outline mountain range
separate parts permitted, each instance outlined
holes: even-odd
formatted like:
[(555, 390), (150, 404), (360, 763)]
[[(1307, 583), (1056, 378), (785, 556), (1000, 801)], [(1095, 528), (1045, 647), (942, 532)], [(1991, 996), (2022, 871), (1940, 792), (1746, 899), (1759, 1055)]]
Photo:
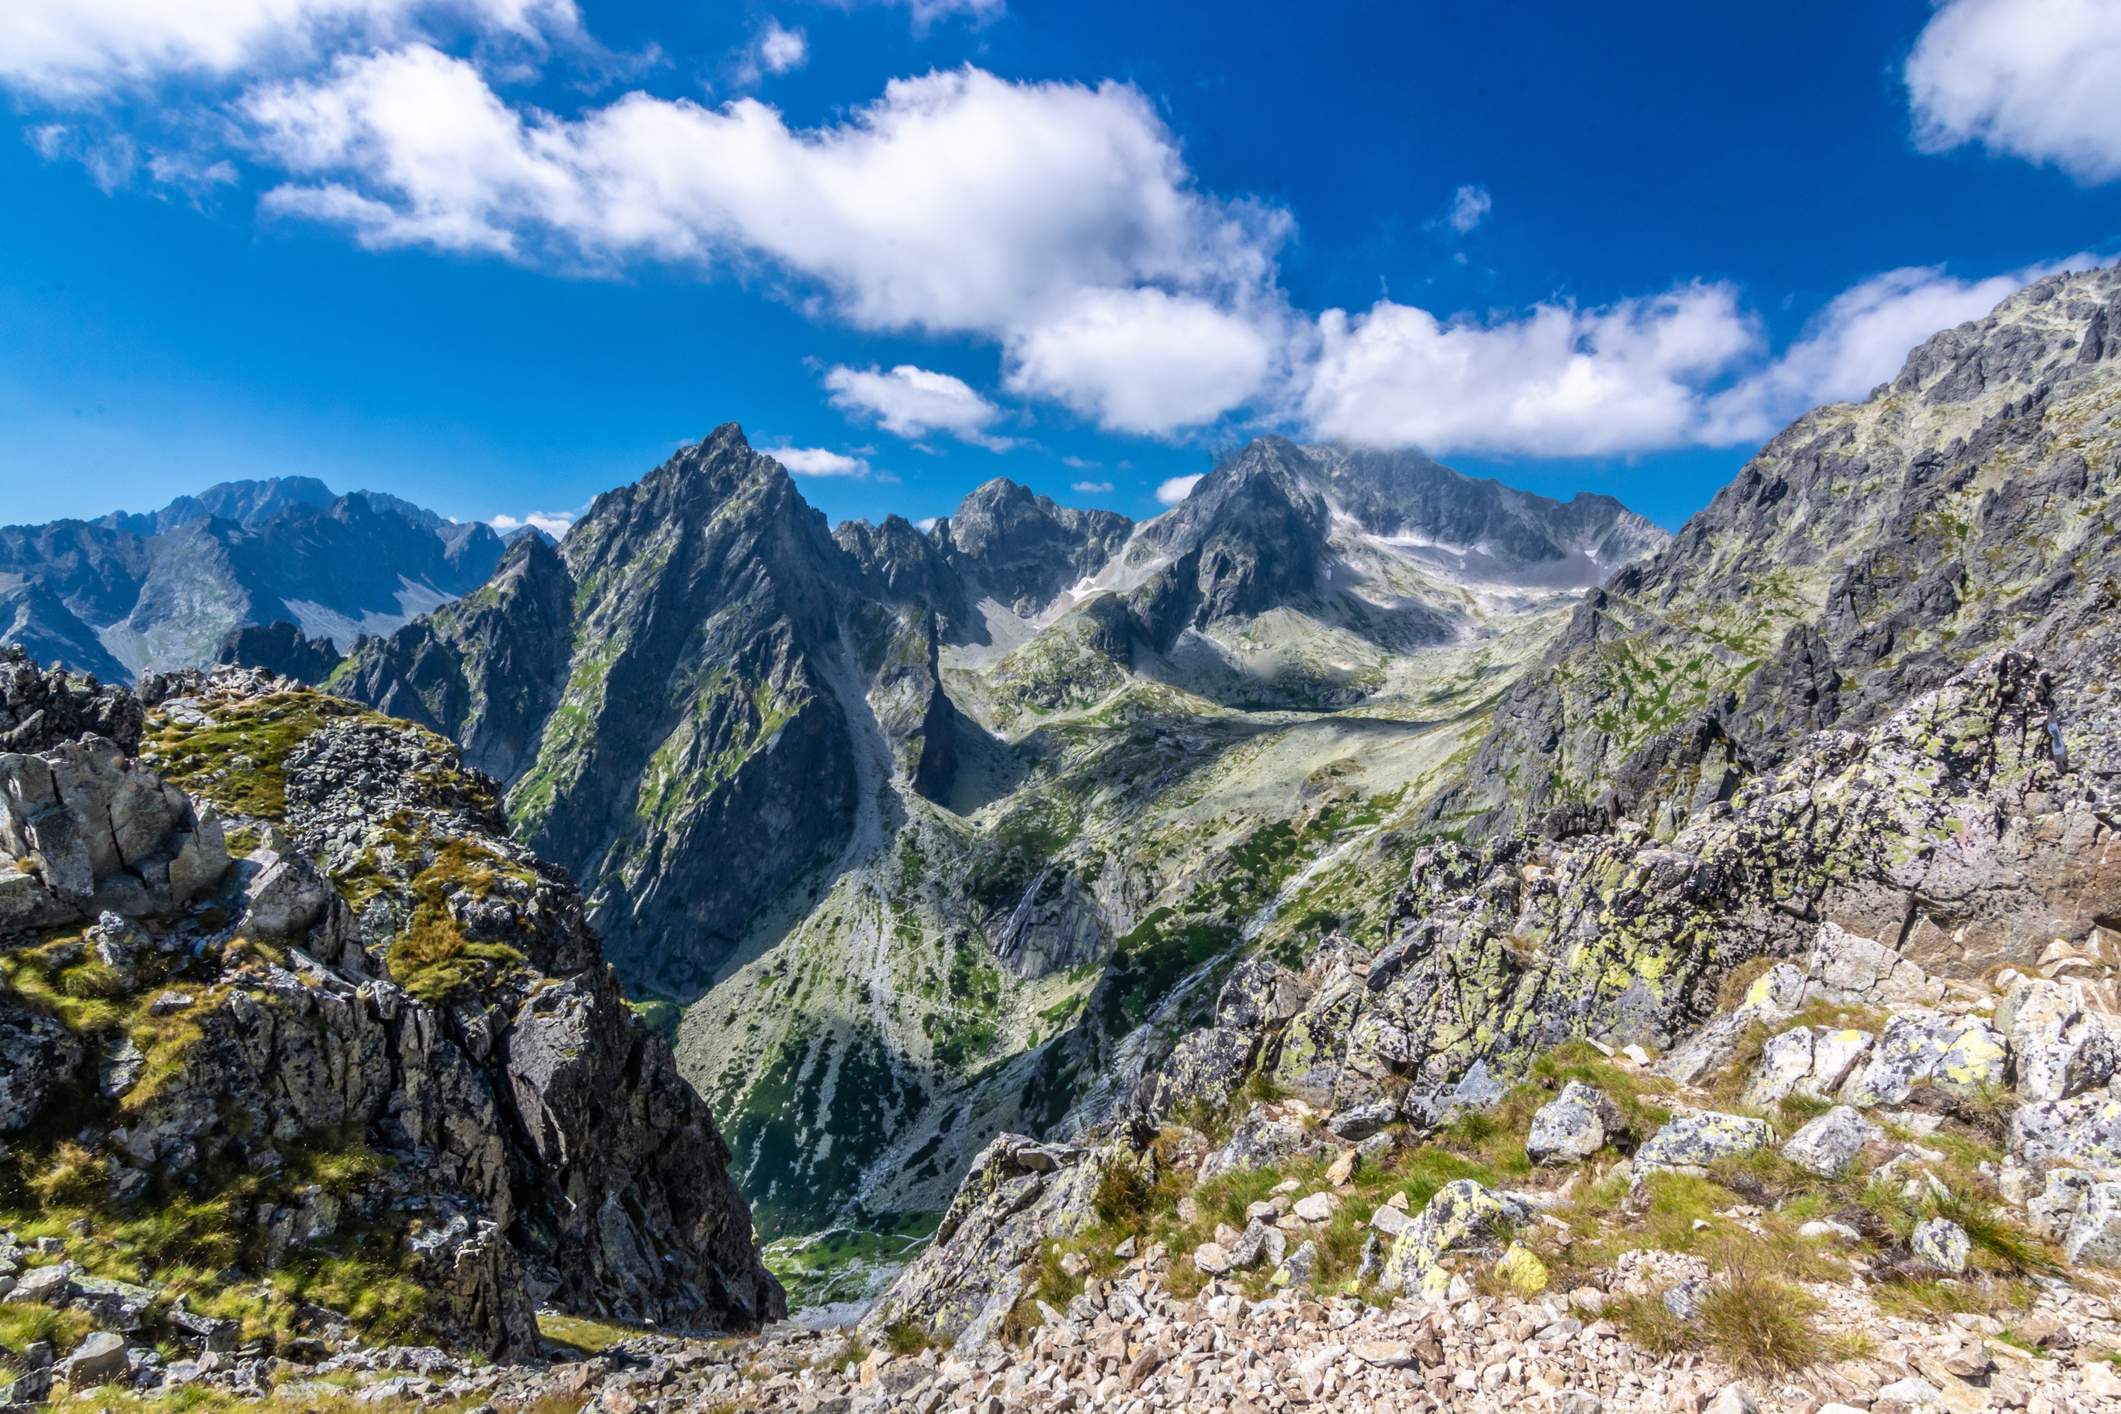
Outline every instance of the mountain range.
[[(1443, 760), (1475, 711), (1608, 572), (1662, 546), (1666, 534), (1606, 496), (1560, 503), (1464, 476), (1418, 454), (1378, 455), (1263, 438), (1220, 463), (1175, 510), (1148, 522), (1063, 506), (1001, 478), (924, 531), (901, 518), (829, 528), (782, 467), (727, 425), (630, 486), (602, 495), (560, 545), (519, 540), (485, 587), (387, 635), (364, 639), (329, 679), (332, 689), (439, 732), (504, 782), (513, 832), (582, 880), (593, 920), (629, 988), (685, 1010), (680, 1060), (723, 1113), (758, 1211), (783, 1230), (830, 1220), (893, 1221), (938, 1207), (972, 1149), (1002, 1121), (1036, 1108), (1058, 1118), (1079, 1100), (1069, 1076), (1098, 1065), (1185, 974), (1233, 941), (1279, 880), (1383, 824), (1382, 805)], [(1258, 878), (1232, 885), (1231, 859), (1257, 861)]]
[(34, 657), (121, 682), (147, 672), (211, 664), (229, 633), (247, 626), (288, 622), (310, 637), (347, 649), (361, 633), (387, 631), (487, 581), (505, 548), (499, 535), (482, 523), (455, 524), (399, 498), (369, 491), (340, 496), (312, 477), (226, 482), (144, 514), (116, 512), (96, 520), (0, 527), (0, 644), (20, 646)]

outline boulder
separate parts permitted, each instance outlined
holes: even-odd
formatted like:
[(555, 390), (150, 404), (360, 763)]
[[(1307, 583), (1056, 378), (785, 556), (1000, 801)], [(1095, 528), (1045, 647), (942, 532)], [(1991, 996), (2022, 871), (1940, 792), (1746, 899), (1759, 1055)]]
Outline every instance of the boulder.
[(1217, 998), (1216, 1024), (1256, 1034), (1282, 1027), (1299, 1013), (1312, 991), (1302, 976), (1266, 958), (1254, 957), (1243, 962), (1232, 971)]
[(2111, 1088), (2068, 1099), (2019, 1104), (2011, 1119), (2008, 1142), (2010, 1152), (2030, 1164), (2047, 1164), (2060, 1161), (2097, 1168), (2121, 1168), (2121, 1099)]
[(1933, 1007), (1944, 997), (1943, 983), (1889, 947), (1849, 932), (1830, 920), (1820, 925), (1810, 950), (1803, 991), (1805, 999), (1881, 1007)]
[(1602, 1091), (1580, 1081), (1571, 1080), (1556, 1098), (1540, 1108), (1534, 1115), (1526, 1141), (1526, 1155), (1536, 1164), (1556, 1164), (1580, 1162), (1598, 1152), (1620, 1128), (1619, 1110)]
[(1148, 1120), (1159, 1121), (1190, 1105), (1216, 1110), (1227, 1104), (1245, 1080), (1259, 1045), (1257, 1034), (1231, 1026), (1218, 1025), (1189, 1032), (1173, 1048), (1165, 1063), (1142, 1083), (1137, 1108)]
[(1472, 1180), (1457, 1180), (1436, 1191), (1420, 1214), (1398, 1234), (1385, 1257), (1381, 1277), (1383, 1287), (1432, 1297), (1444, 1294), (1451, 1276), (1440, 1260), (1448, 1253), (1489, 1251), (1499, 1247), (1511, 1229), (1531, 1218), (1533, 1209), (1516, 1196), (1495, 1192)]
[(82, 1044), (57, 1021), (22, 1004), (12, 989), (0, 991), (0, 1136), (19, 1132), (35, 1122), (46, 1103), (68, 1086), (85, 1060)]
[(2121, 1065), (2121, 1038), (2103, 1022), (2087, 1013), (2080, 984), (2042, 978), (2021, 980), (1996, 1008), (1995, 1023), (2010, 1047), (2012, 1082), (2021, 1101), (2060, 1101), (2105, 1086)]
[(1845, 1104), (1836, 1107), (1806, 1123), (1781, 1149), (1782, 1157), (1821, 1177), (1831, 1177), (1846, 1170), (1867, 1145), (1885, 1137), (1882, 1129)]
[(1774, 1142), (1774, 1130), (1765, 1120), (1711, 1111), (1695, 1111), (1678, 1114), (1638, 1149), (1633, 1159), (1637, 1176), (1652, 1168), (1701, 1167), (1721, 1158), (1740, 1156), (1766, 1148)]
[(2104, 1181), (2085, 1184), (2075, 1206), (2075, 1212), (2061, 1241), (2065, 1255), (2072, 1263), (2121, 1266), (2121, 1182)]
[(1746, 1105), (1765, 1108), (1792, 1094), (1821, 1099), (1836, 1090), (1873, 1046), (1874, 1039), (1869, 1032), (1847, 1028), (1798, 1028), (1770, 1037), (1743, 1097)]
[(1893, 1015), (1865, 1061), (1840, 1088), (1840, 1099), (1861, 1107), (1903, 1104), (1915, 1087), (1924, 1083), (1972, 1093), (2005, 1085), (2007, 1051), (2003, 1036), (1987, 1021), (1977, 1016), (1953, 1016), (1932, 1012), (1915, 1012)]
[(89, 1334), (56, 1368), (57, 1377), (76, 1390), (83, 1390), (120, 1379), (129, 1373), (126, 1343), (122, 1337), (113, 1333), (100, 1331)]
[(1971, 1239), (1961, 1226), (1945, 1218), (1930, 1218), (1919, 1224), (1909, 1238), (1909, 1247), (1914, 1256), (1941, 1272), (1956, 1275), (1965, 1272), (1971, 1255)]
[(1280, 1165), (1303, 1151), (1312, 1142), (1309, 1133), (1298, 1120), (1271, 1106), (1256, 1106), (1238, 1121), (1229, 1139), (1202, 1162), (1198, 1176), (1204, 1182), (1227, 1173)]

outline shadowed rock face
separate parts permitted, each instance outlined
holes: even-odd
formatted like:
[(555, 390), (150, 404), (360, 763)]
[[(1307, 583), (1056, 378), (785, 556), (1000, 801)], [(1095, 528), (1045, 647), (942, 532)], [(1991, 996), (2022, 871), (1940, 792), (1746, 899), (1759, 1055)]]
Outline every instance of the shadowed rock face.
[(2107, 332), (2121, 323), (2121, 271), (2053, 276), (2008, 299), (1991, 315), (1930, 338), (1866, 403), (1818, 408), (1775, 438), (1658, 556), (1625, 569), (1586, 600), (1543, 663), (1506, 696), (1463, 788), (1440, 801), (1437, 814), (1477, 815), (1482, 827), (1540, 820), (1556, 830), (1627, 815), (1668, 831), (1689, 806), (1725, 793), (1744, 770), (1774, 766), (1812, 729), (1869, 724), (1986, 652), (2011, 646), (2038, 656), (2055, 671), (2073, 720), (2098, 708), (2092, 652), (2104, 650), (2114, 605), (2109, 579), (2121, 558), (2121, 438), (2110, 412), (2121, 350)]
[(1036, 613), (1076, 581), (1096, 573), (1126, 541), (1134, 523), (1112, 511), (1065, 508), (1004, 478), (994, 478), (971, 492), (951, 517), (939, 522), (930, 533), (943, 558), (963, 578), (971, 602), (990, 596), (1020, 614)]
[[(564, 875), (505, 837), (495, 789), (436, 735), (252, 671), (145, 682), (153, 715), (141, 758), (96, 735), (0, 756), (0, 1043), (7, 1060), (0, 1115), (9, 1161), (35, 1173), (66, 1143), (98, 1177), (53, 1199), (85, 1208), (93, 1230), (181, 1197), (176, 1241), (222, 1243), (211, 1285), (143, 1269), (213, 1323), (224, 1295), (284, 1267), (351, 1262), (364, 1292), (406, 1325), (359, 1335), (433, 1338), (499, 1358), (535, 1356), (535, 1306), (702, 1328), (749, 1328), (782, 1313), (782, 1293), (760, 1264), (747, 1206), (728, 1179), (728, 1153), (697, 1093), (679, 1077), (668, 1046), (631, 1014)], [(0, 677), (0, 717), (53, 699), (50, 682)], [(82, 967), (94, 968), (96, 1008), (65, 1007)], [(290, 1310), (292, 1323), (323, 1335), (346, 1317)], [(232, 860), (224, 821), (247, 842)]]
[(234, 629), (225, 635), (216, 657), (216, 665), (249, 667), (308, 684), (323, 683), (344, 656), (328, 638), (311, 638), (290, 622), (278, 621), (268, 625), (252, 625)]

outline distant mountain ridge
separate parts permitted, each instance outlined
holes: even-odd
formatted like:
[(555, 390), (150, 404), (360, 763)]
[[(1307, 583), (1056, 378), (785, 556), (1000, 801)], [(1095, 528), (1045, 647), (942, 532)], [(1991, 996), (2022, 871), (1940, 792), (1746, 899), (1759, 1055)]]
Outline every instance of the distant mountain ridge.
[(398, 497), (360, 490), (340, 496), (314, 477), (289, 476), (222, 483), (148, 513), (113, 512), (93, 521), (63, 520), (43, 525), (0, 527), (0, 643), (17, 644), (36, 656), (120, 682), (145, 672), (210, 664), (232, 631), (283, 622), (347, 650), (361, 633), (385, 632), (484, 583), (500, 560), (505, 543), (484, 523), (454, 523)]

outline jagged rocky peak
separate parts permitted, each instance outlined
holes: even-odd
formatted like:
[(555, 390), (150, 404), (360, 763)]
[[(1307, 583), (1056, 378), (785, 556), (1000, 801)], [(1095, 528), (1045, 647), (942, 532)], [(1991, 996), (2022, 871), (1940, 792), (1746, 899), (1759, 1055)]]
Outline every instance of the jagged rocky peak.
[(996, 477), (970, 492), (953, 515), (937, 523), (930, 533), (947, 560), (965, 576), (975, 599), (990, 596), (1021, 615), (1035, 614), (1077, 581), (1095, 575), (1125, 543), (1134, 523), (1126, 516), (1108, 510), (1067, 508), (1008, 479)]
[(1440, 803), (1439, 810), (1497, 822), (1546, 818), (1556, 826), (1623, 813), (1671, 827), (1698, 798), (1716, 799), (1748, 771), (1773, 766), (1809, 729), (1867, 725), (1983, 653), (2013, 646), (2054, 664), (2068, 694), (2093, 694), (2097, 674), (2076, 671), (2113, 617), (2105, 581), (2121, 559), (2121, 429), (2112, 410), (2121, 375), (2121, 271), (2105, 269), (2050, 277), (2008, 298), (1990, 315), (1931, 337), (1864, 403), (1820, 407), (1774, 438), (1658, 556), (1623, 570), (1582, 605), (1540, 669), (1526, 675), (1502, 704), (1464, 788)]
[[(250, 1345), (311, 1358), (356, 1344), (439, 1342), (496, 1359), (537, 1355), (536, 1308), (702, 1329), (749, 1329), (782, 1313), (713, 1121), (660, 1038), (632, 1015), (565, 876), (504, 834), (495, 786), (434, 734), (251, 669), (146, 679), (142, 697), (39, 673), (16, 661), (0, 672), (0, 721), (15, 720), (0, 769), (0, 1139), (0, 1231), (36, 1223), (61, 1233), (36, 1254), (38, 1302), (79, 1307), (139, 1344), (176, 1343), (190, 1355)], [(108, 722), (123, 738), (139, 733), (142, 699), (150, 712), (138, 750), (73, 729)]]
[(1372, 451), (1332, 445), (1305, 446), (1274, 436), (1255, 439), (1203, 477), (1174, 511), (1152, 523), (1147, 539), (1154, 545), (1183, 550), (1218, 532), (1321, 540), (1354, 532), (1458, 576), (1501, 583), (1581, 588), (1600, 582), (1619, 567), (1652, 553), (1668, 541), (1666, 533), (1610, 496), (1582, 492), (1566, 503), (1460, 473), (1417, 451)]

